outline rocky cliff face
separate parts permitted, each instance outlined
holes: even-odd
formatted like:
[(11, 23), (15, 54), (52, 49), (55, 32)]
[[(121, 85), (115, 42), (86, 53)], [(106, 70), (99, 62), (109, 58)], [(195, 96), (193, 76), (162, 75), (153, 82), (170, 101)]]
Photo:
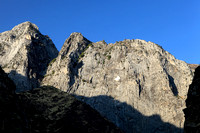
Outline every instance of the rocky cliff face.
[(187, 109), (184, 109), (185, 117), (184, 132), (187, 133), (200, 133), (200, 113), (199, 115), (200, 105), (199, 103), (200, 99), (200, 66), (196, 68), (194, 76), (192, 83), (189, 88), (188, 95), (186, 102)]
[(0, 67), (0, 113), (0, 132), (5, 133), (11, 132), (16, 133), (23, 133), (54, 132), (61, 133), (70, 132), (74, 132), (81, 133), (85, 132), (90, 133), (121, 133), (122, 131), (113, 124), (101, 116), (98, 112), (93, 109), (88, 105), (78, 100), (74, 97), (53, 87), (46, 86), (21, 93), (15, 94), (15, 86), (12, 80), (8, 78), (8, 77)]
[(82, 64), (78, 62), (78, 61), (83, 54), (82, 54), (89, 46), (87, 45), (91, 44), (91, 42), (85, 38), (79, 33), (72, 33), (68, 39), (65, 42), (60, 52), (59, 53), (58, 57), (52, 60), (49, 65), (48, 68), (46, 75), (44, 77), (42, 84), (45, 85), (52, 85), (59, 88), (64, 91), (66, 91), (74, 85), (76, 79), (74, 76), (78, 77), (77, 73), (79, 68), (82, 67)]
[(184, 116), (182, 109), (185, 108), (185, 102), (189, 85), (192, 79), (192, 71), (186, 63), (177, 59), (158, 45), (154, 43), (141, 40), (126, 40), (107, 45), (104, 41), (92, 43), (85, 38), (79, 33), (73, 33), (66, 41), (62, 49), (57, 58), (52, 61), (42, 82), (43, 85), (51, 85), (73, 94), (77, 97), (91, 106), (126, 132), (147, 132), (145, 133), (160, 132), (183, 132)]
[(46, 69), (50, 61), (57, 56), (58, 52), (56, 48), (51, 39), (47, 36), (42, 35), (39, 31), (37, 26), (36, 25), (29, 22), (25, 22), (14, 27), (12, 30), (1, 33), (0, 34), (0, 64), (6, 73), (9, 73), (9, 77), (14, 81), (17, 87), (17, 91), (21, 91), (27, 89), (31, 89), (39, 86), (39, 84), (44, 75), (46, 71)]

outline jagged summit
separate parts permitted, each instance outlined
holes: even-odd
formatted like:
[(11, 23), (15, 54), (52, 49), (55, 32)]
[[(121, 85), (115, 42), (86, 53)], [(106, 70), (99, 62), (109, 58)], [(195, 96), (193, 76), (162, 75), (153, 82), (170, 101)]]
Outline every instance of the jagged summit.
[[(7, 39), (7, 41), (9, 40), (11, 41), (15, 39), (16, 39), (17, 36), (21, 36), (27, 34), (33, 35), (35, 33), (42, 34), (39, 32), (39, 28), (34, 24), (28, 21), (23, 23), (22, 23), (18, 25), (13, 28), (11, 29), (13, 30), (7, 31), (6, 31), (0, 34), (0, 40), (4, 40)], [(5, 38), (6, 35), (6, 37), (10, 34), (11, 34), (10, 37), (10, 38)]]
[(54, 58), (58, 55), (58, 51), (55, 46), (51, 39), (47, 36), (42, 35), (38, 29), (36, 25), (29, 22), (25, 22), (23, 23), (18, 25), (13, 28), (12, 30), (1, 33), (0, 34), (0, 64), (3, 68), (5, 72), (9, 73), (9, 77), (14, 81), (17, 86), (17, 90), (31, 89), (39, 86), (39, 83), (43, 77), (45, 73), (48, 63)]
[[(47, 72), (43, 80), (42, 85), (49, 85), (44, 81), (56, 80), (56, 82), (52, 82), (54, 85), (55, 86), (59, 85), (58, 87), (60, 87), (60, 82), (61, 83), (63, 87), (59, 89), (66, 91), (68, 87), (69, 89), (72, 83), (73, 85), (74, 79), (73, 77), (68, 77), (69, 72), (70, 73), (75, 73), (73, 72), (78, 70), (77, 69), (75, 66), (79, 66), (80, 64), (76, 62), (80, 59), (81, 55), (87, 49), (88, 45), (92, 43), (92, 42), (87, 39), (80, 33), (72, 33), (66, 40), (57, 57), (53, 60), (52, 61), (48, 67)], [(62, 73), (61, 75), (57, 75), (57, 73)], [(65, 79), (66, 79), (66, 82), (61, 82)]]
[(69, 35), (71, 36), (83, 36), (82, 33), (76, 32), (74, 32)]
[[(87, 45), (88, 43), (92, 43), (87, 39), (80, 33), (74, 32), (75, 33), (71, 33), (71, 34), (65, 41), (63, 46), (62, 47), (60, 52), (58, 53), (61, 54), (63, 56), (68, 53), (68, 51), (71, 49), (75, 49), (73, 48), (78, 49), (76, 48), (80, 47), (80, 45)], [(85, 46), (83, 46), (84, 49)]]
[(30, 28), (34, 29), (39, 30), (38, 26), (34, 24), (29, 21), (25, 21), (27, 22), (24, 22), (14, 27), (12, 30), (26, 29)]

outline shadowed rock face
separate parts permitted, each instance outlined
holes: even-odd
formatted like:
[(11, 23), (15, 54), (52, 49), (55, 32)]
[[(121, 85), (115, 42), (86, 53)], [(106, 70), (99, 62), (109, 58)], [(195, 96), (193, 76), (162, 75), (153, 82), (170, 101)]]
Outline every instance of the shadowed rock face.
[(115, 125), (104, 118), (96, 111), (86, 104), (78, 100), (74, 97), (53, 87), (47, 86), (42, 87), (21, 93), (17, 94), (14, 93), (15, 86), (14, 84), (3, 71), (0, 67), (0, 113), (0, 132), (8, 132), (21, 133), (34, 132), (32, 133), (41, 132), (55, 132), (60, 133), (73, 132), (84, 133), (82, 132), (95, 133), (121, 133), (120, 129), (118, 129)]
[[(47, 73), (42, 83), (44, 85), (51, 85), (72, 94), (82, 96), (81, 100), (87, 103), (126, 132), (178, 132), (175, 130), (168, 131), (169, 127), (154, 120), (156, 126), (152, 126), (144, 119), (141, 124), (137, 123), (137, 113), (128, 109), (127, 107), (116, 103), (112, 107), (108, 100), (103, 97), (99, 98), (89, 99), (84, 97), (97, 97), (101, 95), (111, 96), (112, 97), (120, 102), (128, 104), (145, 116), (159, 115), (163, 121), (174, 125), (179, 128), (183, 128), (184, 122), (184, 115), (181, 109), (185, 108), (185, 100), (187, 96), (188, 87), (192, 80), (193, 73), (187, 63), (176, 59), (169, 53), (156, 44), (151, 42), (147, 42), (143, 40), (126, 40), (107, 45), (104, 41), (92, 43), (86, 39), (79, 33), (73, 33), (66, 41), (59, 55), (55, 60), (48, 68)], [(182, 130), (177, 131), (182, 133)]]
[(0, 132), (20, 132), (23, 126), (23, 121), (20, 114), (16, 101), (16, 94), (14, 93), (16, 88), (14, 83), (2, 69), (0, 66)]
[(186, 109), (184, 109), (185, 117), (184, 132), (187, 133), (200, 133), (200, 113), (199, 115), (200, 107), (200, 66), (198, 67), (197, 67), (195, 71), (194, 76), (192, 83), (189, 88), (188, 95), (186, 102)]
[[(46, 69), (50, 61), (57, 56), (58, 52), (56, 48), (51, 39), (47, 36), (42, 35), (39, 31), (37, 26), (36, 25), (29, 22), (25, 22), (14, 27), (12, 30), (1, 33), (0, 34), (0, 64), (6, 73), (9, 73), (9, 77), (14, 81), (17, 86), (17, 91), (28, 90), (39, 86), (39, 84), (44, 75), (46, 71)], [(23, 75), (23, 77), (22, 78), (19, 74)]]

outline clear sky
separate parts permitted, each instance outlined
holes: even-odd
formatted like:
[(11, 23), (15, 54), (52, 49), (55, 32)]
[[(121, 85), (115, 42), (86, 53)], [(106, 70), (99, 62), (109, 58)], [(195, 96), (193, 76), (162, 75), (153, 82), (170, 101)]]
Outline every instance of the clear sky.
[(147, 41), (151, 41), (160, 45), (166, 50), (172, 54), (178, 59), (186, 61), (188, 63), (200, 64), (200, 0), (56, 0), (0, 0), (0, 32), (9, 30), (16, 25), (26, 21), (29, 21), (37, 25), (42, 33), (50, 36), (58, 49), (60, 50), (64, 42), (72, 32), (81, 32), (85, 37), (94, 42), (104, 40), (108, 43), (112, 43), (126, 39), (142, 39)]

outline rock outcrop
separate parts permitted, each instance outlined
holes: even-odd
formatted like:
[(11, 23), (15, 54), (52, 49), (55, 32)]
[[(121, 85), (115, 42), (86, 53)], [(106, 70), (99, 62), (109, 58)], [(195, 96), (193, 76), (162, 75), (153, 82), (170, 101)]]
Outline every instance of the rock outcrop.
[(193, 72), (195, 72), (195, 69), (200, 65), (196, 64), (188, 64)]
[(14, 81), (17, 87), (17, 91), (21, 91), (26, 89), (30, 90), (31, 89), (39, 86), (41, 80), (45, 74), (46, 73), (46, 69), (50, 61), (57, 56), (58, 52), (55, 46), (50, 38), (41, 34), (36, 25), (29, 22), (25, 22), (14, 27), (12, 30), (1, 33), (0, 34), (0, 64), (5, 72), (9, 73), (9, 77)]
[[(187, 63), (184, 62), (177, 59), (157, 44), (138, 39), (134, 40), (126, 40), (107, 45), (104, 40), (96, 43), (92, 43), (85, 38), (79, 33), (73, 33), (65, 42), (58, 56), (51, 64), (48, 68), (46, 75), (42, 82), (43, 85), (51, 85), (74, 95), (81, 100), (87, 103), (117, 125), (124, 131), (128, 133), (135, 132), (144, 132), (148, 133), (157, 132), (181, 132), (184, 124), (184, 115), (181, 109), (185, 108), (185, 102), (189, 85), (191, 83), (193, 74)], [(161, 122), (155, 116), (160, 116)], [(141, 115), (137, 115), (139, 111)], [(150, 120), (146, 118), (151, 118)]]
[(200, 133), (200, 116), (199, 112), (200, 108), (200, 76), (200, 66), (196, 68), (193, 80), (191, 85), (190, 85), (187, 98), (186, 103), (187, 108), (185, 110), (184, 108), (185, 117), (184, 132), (187, 133)]
[(56, 58), (51, 61), (46, 74), (44, 77), (42, 84), (45, 85), (50, 85), (50, 84), (64, 91), (68, 90), (68, 88), (72, 88), (72, 86), (75, 82), (75, 80), (76, 80), (74, 76), (79, 76), (77, 75), (79, 67), (82, 67), (82, 64), (77, 61), (82, 57), (80, 56), (84, 56), (82, 53), (88, 48), (91, 43), (91, 42), (84, 37), (83, 37), (81, 33), (72, 33), (68, 39), (65, 42), (57, 58)]
[(8, 78), (8, 77), (0, 67), (0, 105), (1, 103), (0, 110), (0, 132), (26, 133), (51, 132), (61, 133), (72, 132), (81, 133), (85, 132), (86, 133), (122, 133), (122, 131), (113, 124), (101, 116), (97, 111), (93, 109), (88, 105), (78, 100), (74, 97), (51, 86), (46, 86), (35, 89), (21, 93), (15, 94), (15, 86), (12, 80)]

